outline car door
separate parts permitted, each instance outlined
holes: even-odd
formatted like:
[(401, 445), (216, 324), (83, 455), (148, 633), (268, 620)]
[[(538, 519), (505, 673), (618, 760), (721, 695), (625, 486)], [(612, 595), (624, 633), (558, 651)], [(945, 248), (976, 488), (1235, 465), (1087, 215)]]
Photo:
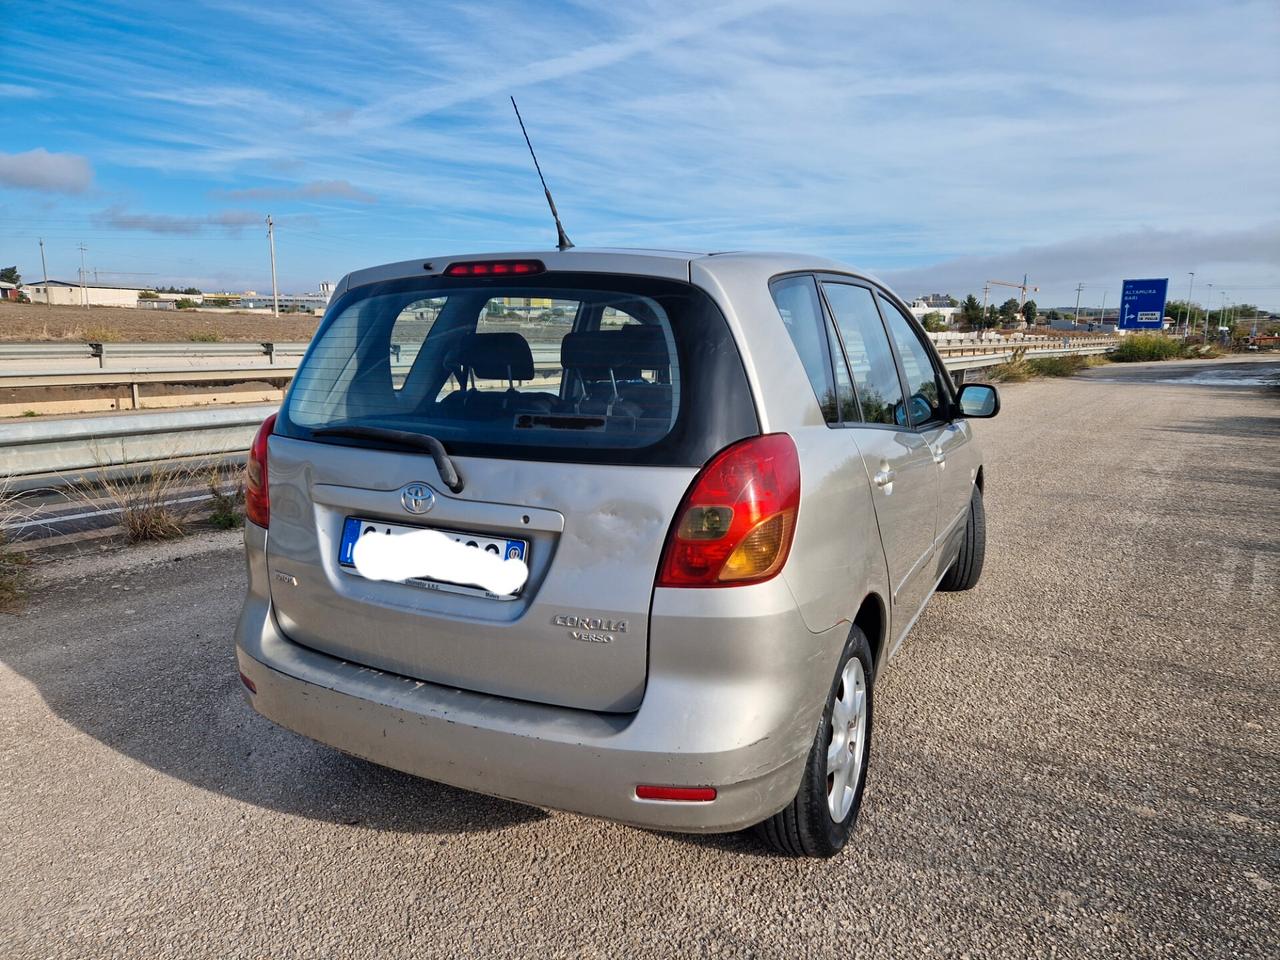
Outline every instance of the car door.
[(935, 539), (941, 561), (949, 562), (951, 553), (958, 543), (952, 543), (967, 517), (976, 470), (971, 428), (967, 420), (953, 417), (954, 405), (949, 376), (928, 345), (924, 334), (904, 309), (877, 290), (877, 299), (899, 361), (908, 397), (908, 408), (913, 424), (931, 448), (938, 475), (938, 510)]
[(824, 278), (821, 285), (839, 335), (841, 357), (852, 377), (860, 418), (848, 431), (858, 449), (871, 486), (879, 530), (890, 578), (894, 640), (899, 639), (932, 592), (938, 494), (937, 468), (929, 441), (910, 421), (904, 382), (872, 289), (852, 279)]

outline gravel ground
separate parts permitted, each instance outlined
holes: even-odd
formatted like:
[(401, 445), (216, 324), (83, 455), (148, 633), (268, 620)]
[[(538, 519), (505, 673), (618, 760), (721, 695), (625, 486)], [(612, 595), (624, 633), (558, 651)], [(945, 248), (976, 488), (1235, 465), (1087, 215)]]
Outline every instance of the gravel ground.
[(1280, 523), (1280, 394), (1263, 390), (1084, 379), (1007, 386), (1003, 415), (979, 428), (987, 451), (990, 548), (983, 584), (970, 594), (937, 596), (879, 685), (875, 750), (863, 814), (852, 848), (833, 862), (795, 862), (770, 855), (749, 836), (694, 838), (656, 834), (463, 793), (348, 758), (263, 722), (242, 703), (229, 640), (244, 579), (234, 534), (51, 564), (32, 609), (0, 622), (0, 951), (7, 957), (759, 956), (763, 957), (1100, 956), (1276, 957), (1280, 894), (1280, 751), (1277, 740)]

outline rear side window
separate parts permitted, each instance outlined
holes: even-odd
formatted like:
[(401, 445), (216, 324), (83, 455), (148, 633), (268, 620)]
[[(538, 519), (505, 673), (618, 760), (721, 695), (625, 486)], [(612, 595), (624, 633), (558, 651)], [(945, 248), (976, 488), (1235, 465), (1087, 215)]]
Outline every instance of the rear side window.
[(333, 426), (370, 426), (430, 434), (456, 453), (584, 461), (700, 465), (722, 446), (760, 431), (747, 384), (728, 326), (710, 298), (693, 286), (654, 278), (548, 273), (532, 278), (489, 280), (436, 277), (376, 283), (350, 291), (330, 309), (293, 382), (276, 432), (309, 440), (312, 431)]
[(770, 290), (784, 325), (803, 364), (827, 423), (838, 423), (840, 418), (821, 304), (815, 279), (809, 276), (795, 276), (772, 281)]
[(907, 424), (900, 381), (889, 341), (872, 293), (868, 288), (847, 283), (823, 282), (823, 289), (834, 314), (855, 383), (864, 421), (903, 426)]

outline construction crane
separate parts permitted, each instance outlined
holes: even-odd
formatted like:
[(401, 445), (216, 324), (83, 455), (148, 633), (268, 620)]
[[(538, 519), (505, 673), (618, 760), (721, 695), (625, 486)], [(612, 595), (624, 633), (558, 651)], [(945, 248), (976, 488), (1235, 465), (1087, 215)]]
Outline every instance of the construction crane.
[(1019, 315), (1021, 316), (1028, 290), (1038, 292), (1038, 286), (1028, 286), (1028, 278), (1025, 274), (1022, 283), (997, 280), (987, 280), (984, 289), (983, 314), (985, 318), (989, 292), (992, 285), (1006, 286), (1020, 290), (1019, 305)]

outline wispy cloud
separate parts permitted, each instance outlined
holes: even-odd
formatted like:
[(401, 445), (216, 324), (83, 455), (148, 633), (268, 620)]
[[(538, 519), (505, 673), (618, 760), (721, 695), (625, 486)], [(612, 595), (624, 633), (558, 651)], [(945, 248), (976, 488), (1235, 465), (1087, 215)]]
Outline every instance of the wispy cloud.
[(306, 200), (329, 199), (346, 200), (366, 204), (377, 203), (377, 198), (368, 192), (361, 190), (345, 179), (311, 181), (295, 186), (271, 186), (215, 191), (214, 196), (234, 201), (269, 200)]
[(97, 226), (113, 230), (134, 231), (162, 235), (194, 235), (217, 229), (235, 232), (247, 226), (260, 224), (264, 220), (259, 214), (245, 211), (221, 211), (205, 215), (193, 216), (182, 216), (131, 212), (121, 206), (114, 206), (91, 215), (91, 221)]
[(38, 99), (46, 94), (36, 88), (22, 84), (0, 83), (0, 100), (17, 100)]
[(6, 154), (0, 152), (0, 185), (23, 189), (57, 193), (84, 193), (93, 182), (93, 169), (85, 157), (69, 153), (52, 153), (43, 148), (37, 148), (22, 153)]

